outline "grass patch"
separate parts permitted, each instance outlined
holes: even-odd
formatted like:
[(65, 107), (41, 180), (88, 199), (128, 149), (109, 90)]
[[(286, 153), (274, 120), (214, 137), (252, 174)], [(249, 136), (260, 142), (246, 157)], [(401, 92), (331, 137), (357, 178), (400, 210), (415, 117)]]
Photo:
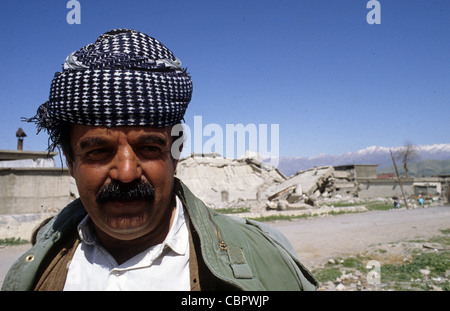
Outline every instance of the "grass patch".
[(303, 218), (312, 217), (311, 215), (305, 215), (273, 215), (260, 217), (252, 218), (250, 219), (261, 222), (270, 221), (276, 221), (285, 220), (290, 221), (294, 219), (299, 219)]
[[(340, 211), (332, 210), (327, 213), (327, 215), (335, 216), (337, 215), (348, 214), (361, 213), (361, 211)], [(338, 209), (337, 207), (336, 209)]]
[[(412, 257), (411, 259), (401, 263), (386, 263), (380, 262), (380, 268), (381, 284), (380, 288), (384, 290), (416, 290), (425, 291), (438, 289), (439, 290), (450, 291), (450, 282), (449, 278), (450, 262), (450, 250), (447, 249), (450, 244), (450, 230), (446, 229), (440, 231), (445, 235), (434, 237), (420, 243), (414, 248), (409, 250)], [(339, 278), (343, 282), (345, 286), (349, 286), (345, 279), (345, 275), (350, 273), (349, 282), (357, 283), (353, 278), (358, 278), (359, 281), (367, 286), (366, 279), (370, 269), (366, 267), (367, 263), (371, 260), (381, 260), (368, 255), (363, 255), (359, 255), (343, 258), (338, 258), (328, 263), (322, 268), (311, 271), (321, 283), (334, 282)], [(440, 251), (425, 249), (420, 246), (423, 242), (438, 244), (437, 248)], [(376, 252), (386, 254), (387, 250), (379, 248)]]
[(366, 203), (356, 202), (351, 203), (343, 201), (342, 202), (338, 202), (332, 205), (337, 208), (340, 207), (348, 207), (364, 205)]
[(357, 270), (361, 270), (365, 269), (365, 265), (364, 262), (369, 261), (360, 255), (355, 256), (357, 257), (349, 257), (344, 259), (342, 263), (342, 266), (348, 268), (352, 268)]
[(350, 203), (343, 201), (342, 202), (338, 202), (332, 205), (337, 208), (342, 207), (346, 207), (359, 206), (364, 205), (369, 210), (389, 210), (393, 208), (392, 204), (388, 204), (378, 201), (374, 201), (358, 202)]
[(351, 203), (343, 201), (333, 204), (333, 206), (337, 208), (343, 207), (362, 206), (366, 206), (366, 207), (369, 211), (374, 210), (389, 210), (393, 208), (393, 205), (378, 201), (374, 201), (356, 202)]
[(432, 242), (442, 244), (444, 246), (450, 246), (450, 236), (437, 236), (439, 237), (434, 237), (429, 240), (429, 242)]
[(312, 271), (312, 273), (316, 278), (319, 282), (323, 282), (324, 283), (330, 281), (334, 281), (341, 276), (341, 272), (339, 267), (330, 267), (332, 268), (328, 268), (316, 270)]
[[(390, 264), (382, 265), (381, 270), (381, 282), (384, 283), (413, 282), (420, 280), (419, 284), (422, 289), (426, 290), (426, 287), (433, 284), (433, 278), (444, 277), (450, 265), (450, 251), (444, 252), (435, 252), (418, 254), (414, 255), (412, 262), (402, 265), (394, 265)], [(427, 270), (431, 273), (426, 277), (420, 270)], [(424, 278), (425, 276), (425, 280), (421, 280)], [(443, 284), (448, 287), (448, 285)]]
[(29, 241), (19, 238), (7, 238), (5, 239), (0, 239), (0, 246), (13, 246), (18, 245), (25, 244), (29, 243)]
[(328, 262), (325, 268), (321, 269), (317, 269), (312, 272), (319, 282), (325, 283), (330, 281), (333, 282), (343, 274), (343, 272), (350, 272), (354, 271), (359, 270), (365, 271), (365, 263), (369, 260), (361, 255), (356, 255), (358, 256), (354, 256), (342, 259), (343, 258), (338, 258), (332, 263)]
[(250, 212), (250, 207), (243, 207), (241, 208), (230, 208), (216, 209), (215, 211), (222, 214), (230, 214), (245, 213)]
[(383, 203), (379, 202), (371, 202), (367, 204), (366, 203), (366, 207), (369, 211), (378, 210), (389, 210), (393, 208), (394, 207), (390, 204)]
[(449, 229), (445, 229), (439, 230), (442, 234), (446, 235), (450, 235), (450, 227)]

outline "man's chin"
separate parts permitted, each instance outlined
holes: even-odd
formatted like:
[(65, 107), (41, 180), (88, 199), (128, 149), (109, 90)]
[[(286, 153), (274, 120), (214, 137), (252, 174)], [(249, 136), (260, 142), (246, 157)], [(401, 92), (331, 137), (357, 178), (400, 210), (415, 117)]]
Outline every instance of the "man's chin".
[(134, 219), (136, 218), (115, 218), (108, 221), (106, 233), (112, 237), (119, 240), (133, 240), (143, 236), (148, 233), (146, 230), (147, 226), (147, 222)]
[(127, 239), (132, 239), (138, 237), (139, 233), (144, 234), (143, 230), (147, 227), (150, 221), (149, 210), (149, 202), (141, 201), (111, 201), (104, 204), (103, 205), (104, 212), (106, 213), (105, 225), (107, 226), (110, 235), (116, 238)]

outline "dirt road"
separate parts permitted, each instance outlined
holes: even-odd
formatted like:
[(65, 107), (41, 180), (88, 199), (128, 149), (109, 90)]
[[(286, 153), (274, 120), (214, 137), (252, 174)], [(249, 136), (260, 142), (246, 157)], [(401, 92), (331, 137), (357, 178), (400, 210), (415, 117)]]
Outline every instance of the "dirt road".
[[(398, 242), (403, 240), (420, 239), (426, 239), (440, 234), (440, 229), (450, 229), (450, 206), (408, 210), (404, 209), (398, 210), (378, 211), (330, 216), (315, 217), (290, 221), (271, 222), (269, 224), (279, 229), (291, 241), (305, 266), (311, 269), (324, 263), (330, 258), (342, 257), (357, 254), (374, 245)], [(7, 271), (16, 258), (26, 251), (29, 245), (16, 246), (0, 248), (0, 287)]]
[(0, 287), (2, 286), (4, 278), (9, 269), (16, 259), (19, 257), (31, 247), (31, 245), (29, 244), (25, 244), (21, 245), (15, 246), (0, 247)]
[(450, 229), (450, 206), (440, 207), (423, 208), (406, 210), (406, 209), (382, 211), (375, 211), (353, 214), (317, 217), (292, 221), (281, 221), (270, 224), (279, 229), (291, 241), (304, 265), (311, 269), (327, 262), (329, 258), (341, 257), (358, 254), (374, 245), (392, 243), (405, 240), (420, 239), (427, 239), (433, 236), (441, 234), (440, 229)]

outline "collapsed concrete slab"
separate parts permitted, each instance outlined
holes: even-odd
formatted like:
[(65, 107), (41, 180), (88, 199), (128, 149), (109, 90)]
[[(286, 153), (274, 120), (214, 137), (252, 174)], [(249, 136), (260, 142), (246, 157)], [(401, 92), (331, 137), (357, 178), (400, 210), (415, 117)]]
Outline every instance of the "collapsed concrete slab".
[(309, 208), (314, 207), (318, 199), (329, 198), (335, 196), (346, 197), (351, 197), (358, 196), (359, 185), (357, 181), (355, 171), (352, 166), (338, 167), (328, 166), (318, 167), (298, 172), (293, 176), (275, 187), (269, 188), (272, 192), (268, 197), (267, 209), (287, 210), (292, 209), (305, 209), (309, 204)]
[(308, 170), (300, 171), (295, 175), (291, 177), (279, 185), (272, 187), (274, 194), (269, 197), (269, 201), (281, 195), (286, 191), (295, 190), (296, 193), (304, 194), (308, 196), (313, 195), (316, 190), (321, 188), (327, 181), (331, 176), (334, 170), (334, 168), (330, 166), (325, 167), (317, 167)]
[(270, 187), (268, 190), (273, 192), (268, 198), (268, 201), (273, 202), (278, 202), (276, 205), (270, 203), (266, 204), (269, 209), (274, 209), (275, 206), (277, 210), (296, 209), (302, 209), (314, 206), (314, 196), (317, 191), (323, 192), (326, 187), (329, 183), (333, 176), (334, 169), (331, 165), (324, 167), (316, 167), (312, 169), (301, 171), (278, 185)]

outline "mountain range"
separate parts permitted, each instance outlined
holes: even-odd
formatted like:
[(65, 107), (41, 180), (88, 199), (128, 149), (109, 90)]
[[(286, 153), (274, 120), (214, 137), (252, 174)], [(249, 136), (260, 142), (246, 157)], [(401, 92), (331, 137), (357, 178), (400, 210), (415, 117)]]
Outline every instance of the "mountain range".
[[(390, 150), (395, 156), (404, 146), (394, 147), (372, 146), (355, 152), (348, 152), (343, 154), (335, 155), (320, 154), (312, 157), (280, 157), (278, 168), (285, 176), (290, 176), (299, 171), (312, 168), (316, 166), (320, 166), (356, 164), (377, 164), (379, 171), (388, 172), (393, 165), (392, 159), (390, 155)], [(450, 160), (450, 144), (435, 144), (433, 145), (416, 145), (417, 155), (415, 162), (427, 160)], [(403, 164), (396, 158), (397, 166), (400, 168)]]

